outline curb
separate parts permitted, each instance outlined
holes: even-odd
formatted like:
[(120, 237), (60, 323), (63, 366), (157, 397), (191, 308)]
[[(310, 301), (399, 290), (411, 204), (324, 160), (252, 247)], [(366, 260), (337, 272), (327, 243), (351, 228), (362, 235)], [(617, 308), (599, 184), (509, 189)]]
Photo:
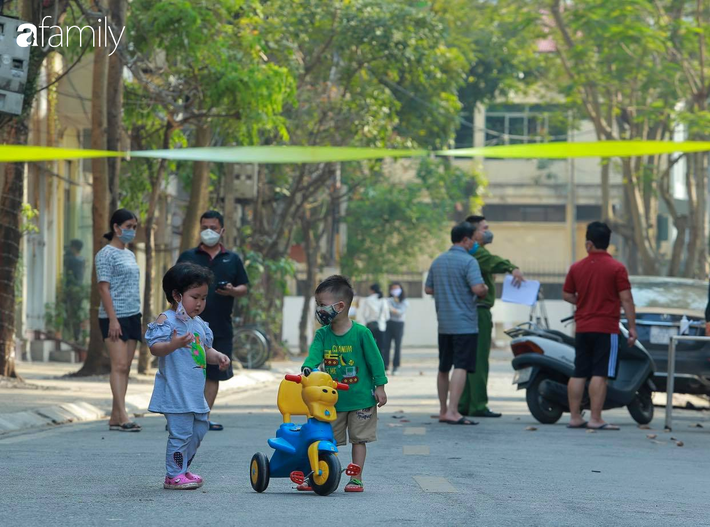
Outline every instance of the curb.
[[(51, 406), (20, 412), (0, 414), (0, 435), (29, 429), (106, 419), (106, 411), (84, 401)], [(224, 395), (267, 383), (277, 379), (277, 375), (269, 371), (252, 371), (239, 373), (227, 381), (223, 381), (220, 386), (220, 394)], [(126, 396), (126, 408), (129, 413), (147, 413), (151, 394), (135, 394)]]
[(78, 402), (40, 408), (35, 410), (12, 413), (0, 414), (0, 435), (7, 433), (34, 428), (61, 425), (70, 423), (97, 420), (105, 417), (104, 411), (86, 402), (80, 401)]

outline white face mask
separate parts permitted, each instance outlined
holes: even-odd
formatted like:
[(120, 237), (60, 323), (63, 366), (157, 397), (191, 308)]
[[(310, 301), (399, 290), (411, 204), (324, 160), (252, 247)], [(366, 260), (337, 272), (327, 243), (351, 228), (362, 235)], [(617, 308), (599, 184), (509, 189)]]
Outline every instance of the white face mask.
[(400, 297), (402, 293), (402, 289), (400, 288), (395, 288), (391, 290), (392, 297), (393, 296), (398, 298)]
[(216, 245), (219, 241), (221, 237), (221, 234), (210, 229), (206, 229), (201, 231), (200, 236), (202, 243), (208, 247), (212, 247)]
[(180, 300), (177, 306), (176, 311), (176, 317), (180, 320), (187, 323), (188, 322), (192, 319), (186, 311), (183, 305), (182, 300), (182, 296), (181, 294), (180, 299)]

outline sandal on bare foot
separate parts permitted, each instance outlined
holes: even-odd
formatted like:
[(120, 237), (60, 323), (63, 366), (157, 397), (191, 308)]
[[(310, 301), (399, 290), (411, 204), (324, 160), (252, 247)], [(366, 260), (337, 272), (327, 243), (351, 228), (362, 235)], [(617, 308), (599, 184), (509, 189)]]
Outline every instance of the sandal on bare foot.
[(362, 481), (358, 479), (352, 478), (349, 482), (345, 487), (344, 490), (346, 492), (362, 492), (364, 491), (364, 487)]
[(612, 424), (606, 423), (598, 427), (591, 426), (587, 424), (586, 428), (592, 430), (613, 431), (619, 431), (620, 427), (617, 426)]
[(133, 432), (140, 432), (142, 429), (140, 425), (134, 422), (129, 422), (121, 424), (113, 424), (109, 423), (109, 431)]
[(479, 423), (468, 419), (464, 417), (462, 417), (457, 421), (449, 420), (441, 421), (448, 424), (453, 425), (469, 425), (469, 426), (478, 424)]

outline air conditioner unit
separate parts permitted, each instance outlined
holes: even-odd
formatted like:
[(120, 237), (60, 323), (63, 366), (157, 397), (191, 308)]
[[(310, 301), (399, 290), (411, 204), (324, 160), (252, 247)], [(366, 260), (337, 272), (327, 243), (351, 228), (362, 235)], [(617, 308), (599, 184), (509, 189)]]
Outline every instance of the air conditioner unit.
[(25, 22), (15, 18), (0, 16), (0, 111), (17, 115), (21, 113), (24, 96), (24, 92), (29, 70), (30, 47), (22, 47), (17, 44), (18, 27)]
[(239, 200), (251, 200), (256, 199), (257, 194), (258, 176), (258, 164), (237, 164), (235, 167), (235, 197)]

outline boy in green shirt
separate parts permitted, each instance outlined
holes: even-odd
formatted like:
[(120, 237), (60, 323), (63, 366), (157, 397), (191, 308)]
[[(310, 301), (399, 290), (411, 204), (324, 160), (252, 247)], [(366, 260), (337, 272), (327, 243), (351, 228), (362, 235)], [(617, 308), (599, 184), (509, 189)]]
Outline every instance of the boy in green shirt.
[[(340, 392), (336, 406), (337, 419), (333, 424), (333, 432), (338, 446), (346, 445), (346, 430), (352, 447), (352, 462), (363, 468), (366, 456), (366, 443), (376, 441), (377, 419), (377, 407), (382, 407), (387, 401), (384, 385), (388, 382), (382, 358), (370, 329), (348, 318), (348, 313), (354, 294), (352, 287), (344, 276), (335, 275), (329, 277), (320, 284), (315, 291), (316, 309), (316, 318), (323, 326), (316, 333), (302, 368), (305, 375), (317, 367), (328, 373), (334, 380), (349, 385), (349, 390)], [(352, 478), (345, 488), (345, 492), (360, 492), (364, 491), (361, 479)], [(298, 490), (311, 490), (303, 485)]]

